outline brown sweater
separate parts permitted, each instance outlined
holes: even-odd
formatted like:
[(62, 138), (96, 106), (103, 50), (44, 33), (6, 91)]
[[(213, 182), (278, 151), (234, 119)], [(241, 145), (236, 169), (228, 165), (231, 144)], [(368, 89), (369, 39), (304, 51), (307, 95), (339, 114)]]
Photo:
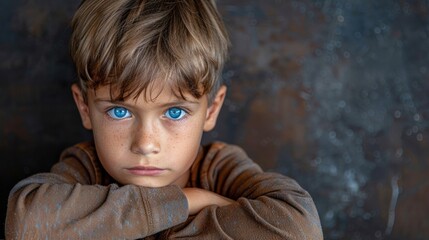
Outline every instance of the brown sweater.
[(131, 185), (120, 186), (106, 174), (99, 162), (93, 145), (89, 143), (81, 143), (64, 151), (59, 162), (53, 166), (50, 173), (43, 173), (32, 176), (19, 182), (12, 190), (9, 197), (6, 222), (6, 239), (172, 239), (176, 238), (195, 239), (307, 239), (315, 240), (323, 238), (319, 218), (314, 204), (309, 194), (293, 180), (280, 174), (263, 172), (240, 148), (222, 143), (216, 143), (201, 148), (198, 159), (192, 166), (188, 187), (196, 187), (212, 191), (235, 200), (233, 204), (224, 207), (212, 206), (207, 207), (194, 216), (188, 216), (187, 199), (178, 186), (168, 186), (160, 188), (150, 188)]

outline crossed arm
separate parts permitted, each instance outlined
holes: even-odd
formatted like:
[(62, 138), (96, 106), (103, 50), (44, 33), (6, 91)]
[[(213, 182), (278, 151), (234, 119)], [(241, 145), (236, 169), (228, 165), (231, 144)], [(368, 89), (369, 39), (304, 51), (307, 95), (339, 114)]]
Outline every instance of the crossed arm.
[(76, 157), (70, 156), (54, 166), (51, 172), (30, 177), (17, 184), (10, 194), (6, 224), (6, 239), (26, 238), (86, 238), (91, 239), (120, 238), (132, 239), (159, 236), (160, 238), (233, 239), (322, 239), (320, 223), (311, 197), (292, 180), (279, 174), (264, 173), (242, 153), (236, 155), (234, 151), (220, 151), (212, 160), (193, 169), (191, 177), (192, 187), (181, 189), (175, 185), (161, 188), (149, 188), (134, 186), (100, 185), (92, 165), (88, 163), (76, 161)]

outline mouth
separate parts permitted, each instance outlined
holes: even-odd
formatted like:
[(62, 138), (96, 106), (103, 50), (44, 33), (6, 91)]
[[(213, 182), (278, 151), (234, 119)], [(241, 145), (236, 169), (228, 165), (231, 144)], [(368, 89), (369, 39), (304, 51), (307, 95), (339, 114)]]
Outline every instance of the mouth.
[(126, 169), (127, 171), (133, 175), (142, 176), (154, 176), (162, 174), (165, 170), (166, 171), (165, 169), (148, 166), (135, 166), (137, 167), (127, 168)]

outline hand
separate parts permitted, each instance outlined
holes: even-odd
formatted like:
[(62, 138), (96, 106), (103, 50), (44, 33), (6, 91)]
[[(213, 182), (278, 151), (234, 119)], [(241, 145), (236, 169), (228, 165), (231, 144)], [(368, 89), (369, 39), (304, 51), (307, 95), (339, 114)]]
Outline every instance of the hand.
[(211, 205), (224, 206), (228, 205), (234, 202), (234, 201), (228, 198), (222, 196), (213, 192), (198, 188), (184, 188), (182, 189), (188, 201), (189, 211), (189, 215), (193, 215), (197, 213), (203, 209), (203, 208)]

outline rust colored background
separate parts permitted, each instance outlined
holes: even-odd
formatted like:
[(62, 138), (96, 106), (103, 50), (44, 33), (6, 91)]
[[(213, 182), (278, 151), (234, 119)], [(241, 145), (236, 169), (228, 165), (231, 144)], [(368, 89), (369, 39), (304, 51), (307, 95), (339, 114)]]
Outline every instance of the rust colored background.
[[(223, 77), (229, 88), (228, 95), (217, 128), (205, 136), (205, 142), (217, 139), (240, 145), (266, 170), (279, 172), (294, 178), (311, 193), (318, 208), (326, 239), (429, 239), (429, 129), (429, 2), (421, 0), (376, 1), (326, 0), (289, 1), (283, 0), (219, 0), (219, 7), (231, 36), (232, 49)], [(26, 176), (49, 169), (64, 148), (92, 136), (83, 130), (69, 90), (76, 77), (68, 52), (68, 43), (70, 35), (69, 21), (80, 1), (74, 0), (16, 0), (0, 2), (0, 75), (0, 152), (1, 156), (0, 215), (3, 225), (8, 193), (15, 183)]]

